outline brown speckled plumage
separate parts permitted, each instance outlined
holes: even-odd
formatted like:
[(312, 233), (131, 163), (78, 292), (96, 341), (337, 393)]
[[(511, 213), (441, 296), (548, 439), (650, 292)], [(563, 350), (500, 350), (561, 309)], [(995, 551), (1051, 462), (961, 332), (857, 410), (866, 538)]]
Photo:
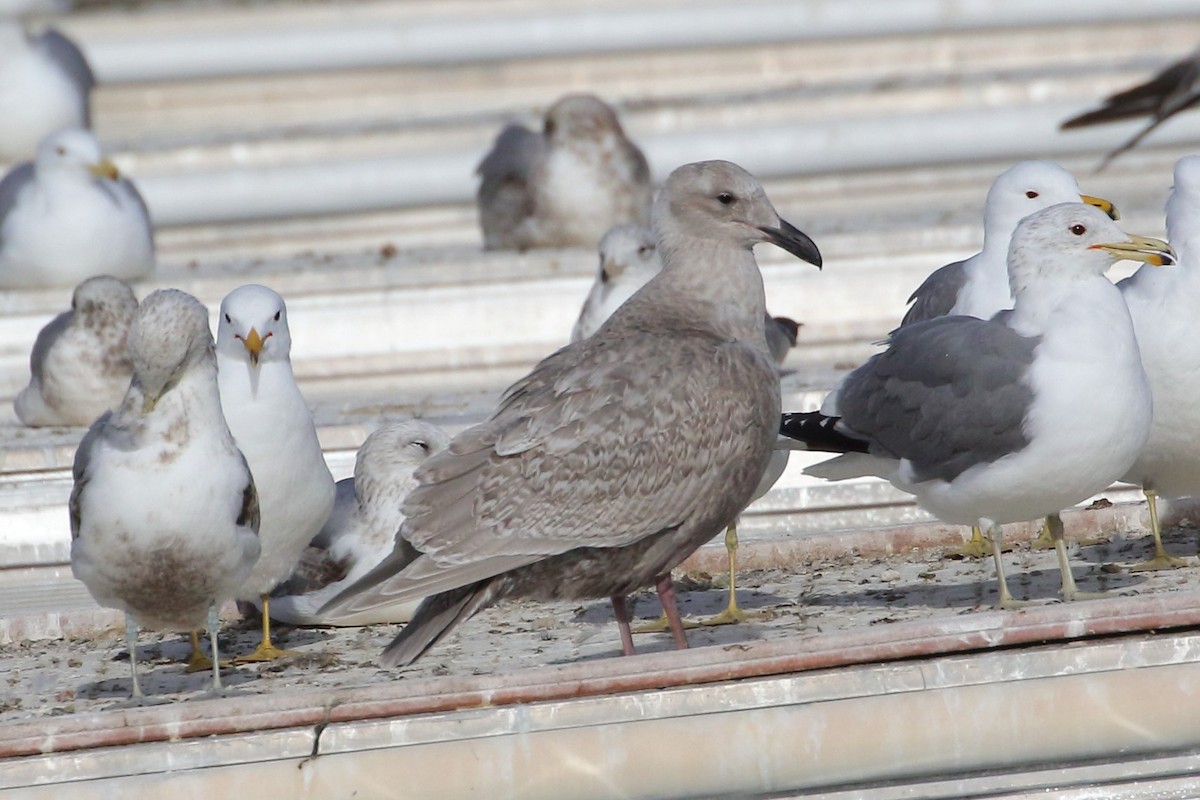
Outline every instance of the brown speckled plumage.
[(759, 241), (786, 239), (793, 252), (820, 263), (811, 241), (780, 220), (754, 177), (726, 161), (683, 166), (670, 177), (654, 211), (664, 269), (616, 312), (593, 336), (555, 352), (508, 391), (489, 420), (456, 436), (447, 452), (432, 458), (416, 472), (420, 485), (409, 495), (401, 534), (419, 553), (413, 558), (395, 554), (330, 605), (352, 611), (429, 595), (402, 636), (384, 653), (384, 664), (406, 663), (416, 658), (460, 620), (503, 597), (590, 598), (621, 595), (654, 583), (720, 530), (747, 504), (770, 458), (779, 420), (779, 380), (764, 337), (762, 280), (750, 248)]

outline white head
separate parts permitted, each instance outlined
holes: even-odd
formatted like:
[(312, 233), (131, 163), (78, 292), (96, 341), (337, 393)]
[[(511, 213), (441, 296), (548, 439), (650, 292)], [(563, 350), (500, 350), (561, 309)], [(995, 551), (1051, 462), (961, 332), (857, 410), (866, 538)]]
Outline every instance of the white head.
[(289, 361), (291, 343), (285, 303), (279, 294), (265, 286), (250, 284), (234, 290), (225, 297), (221, 304), (217, 337), (217, 352), (222, 356), (243, 361), (254, 371), (261, 362)]
[(1109, 201), (1081, 194), (1077, 181), (1071, 173), (1054, 162), (1040, 160), (1022, 161), (1011, 167), (996, 178), (987, 194), (984, 213), (985, 242), (992, 240), (1002, 247), (1006, 243), (1019, 222), (1028, 215), (1045, 208), (1062, 203), (1085, 203), (1101, 209), (1113, 219), (1119, 219), (1119, 214)]
[[(768, 241), (819, 267), (822, 263), (820, 253), (809, 237), (780, 218), (758, 180), (739, 166), (725, 161), (707, 161), (684, 165), (672, 172), (657, 195), (652, 212), (652, 219), (659, 243), (667, 251), (675, 249), (689, 241), (702, 241), (721, 248), (732, 246), (749, 249), (759, 242)], [(665, 264), (668, 259), (666, 253), (659, 253)]]
[(161, 289), (152, 293), (139, 306), (129, 330), (127, 341), (128, 353), (133, 366), (135, 384), (141, 387), (144, 399), (143, 414), (151, 411), (162, 396), (172, 389), (191, 366), (211, 356), (213, 344), (208, 325), (208, 310), (190, 294), (174, 289)]
[(646, 225), (631, 223), (615, 226), (607, 231), (598, 244), (599, 270), (597, 279), (600, 283), (615, 286), (626, 281), (636, 281), (639, 287), (661, 269), (661, 262), (658, 256), (653, 231)]
[(1200, 254), (1200, 227), (1195, 222), (1200, 219), (1200, 155), (1190, 155), (1179, 159), (1174, 168), (1174, 186), (1166, 205), (1166, 226), (1169, 241), (1178, 252), (1182, 260), (1194, 262), (1195, 257)]
[(614, 110), (596, 96), (589, 94), (568, 94), (554, 103), (545, 113), (543, 132), (546, 139), (556, 144), (564, 144), (580, 140), (600, 141), (609, 136), (623, 137), (624, 133)]
[(1158, 265), (1175, 264), (1175, 256), (1169, 245), (1161, 240), (1125, 234), (1101, 209), (1077, 202), (1059, 204), (1036, 212), (1021, 221), (1012, 235), (1008, 259), (1009, 274), (1014, 297), (1034, 285), (1048, 283), (1072, 283), (1101, 276), (1116, 262), (1122, 260), (1137, 260)]
[(51, 176), (68, 176), (90, 180), (117, 180), (120, 174), (112, 163), (104, 158), (98, 141), (90, 132), (82, 129), (61, 129), (46, 136), (39, 145), (35, 160), (35, 170), (39, 178)]

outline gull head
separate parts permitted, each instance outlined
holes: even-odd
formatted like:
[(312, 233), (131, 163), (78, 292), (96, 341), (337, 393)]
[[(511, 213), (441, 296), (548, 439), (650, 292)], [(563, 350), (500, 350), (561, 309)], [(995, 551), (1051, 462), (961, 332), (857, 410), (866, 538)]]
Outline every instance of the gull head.
[(818, 267), (822, 266), (822, 257), (814, 242), (805, 234), (779, 217), (759, 181), (741, 167), (726, 161), (708, 161), (684, 165), (672, 172), (656, 197), (652, 217), (660, 242), (672, 244), (689, 240), (705, 240), (726, 245), (731, 244), (749, 249), (759, 242), (769, 242)]
[(360, 496), (373, 486), (389, 482), (389, 477), (400, 471), (409, 473), (431, 456), (443, 451), (449, 446), (450, 438), (442, 429), (423, 420), (411, 419), (382, 426), (367, 437), (357, 453), (354, 474), (356, 490)]
[(113, 163), (104, 158), (98, 141), (89, 131), (78, 129), (62, 129), (46, 136), (39, 145), (35, 160), (35, 169), (38, 176), (57, 175), (72, 175), (98, 180), (116, 180), (121, 176)]
[(151, 412), (162, 396), (171, 390), (189, 368), (206, 358), (211, 358), (213, 342), (208, 323), (208, 310), (190, 294), (174, 289), (162, 289), (154, 292), (143, 300), (134, 316), (127, 338), (127, 346), (134, 373), (134, 383), (141, 387), (143, 395), (142, 414)]
[(1042, 160), (1030, 160), (1017, 163), (997, 177), (988, 191), (985, 203), (985, 229), (990, 236), (1008, 237), (1022, 219), (1039, 210), (1062, 203), (1083, 203), (1097, 207), (1113, 220), (1119, 219), (1119, 213), (1113, 204), (1107, 200), (1082, 194), (1074, 176), (1056, 163)]
[(245, 361), (253, 371), (261, 362), (289, 360), (291, 343), (285, 302), (278, 293), (264, 286), (251, 284), (237, 288), (222, 300), (218, 322), (217, 351), (223, 356)]
[(607, 136), (624, 136), (623, 130), (613, 109), (597, 97), (589, 94), (568, 94), (554, 103), (545, 113), (543, 130), (545, 138), (551, 142), (561, 144), (581, 140), (599, 140)]
[(1175, 264), (1175, 253), (1167, 243), (1158, 239), (1126, 234), (1101, 209), (1077, 202), (1059, 204), (1036, 212), (1022, 220), (1014, 231), (1010, 245), (1008, 261), (1010, 277), (1014, 293), (1036, 282), (1084, 280), (1102, 275), (1115, 263), (1122, 260), (1136, 260), (1159, 266)]
[(73, 293), (72, 302), (72, 311), (76, 318), (83, 320), (85, 324), (92, 326), (107, 320), (129, 320), (137, 310), (138, 304), (132, 289), (122, 281), (110, 276), (104, 275), (90, 278), (78, 284)]
[(627, 274), (631, 278), (639, 278), (642, 284), (661, 269), (653, 232), (648, 226), (634, 223), (615, 226), (605, 233), (599, 243), (599, 270), (598, 279), (601, 284), (618, 285)]

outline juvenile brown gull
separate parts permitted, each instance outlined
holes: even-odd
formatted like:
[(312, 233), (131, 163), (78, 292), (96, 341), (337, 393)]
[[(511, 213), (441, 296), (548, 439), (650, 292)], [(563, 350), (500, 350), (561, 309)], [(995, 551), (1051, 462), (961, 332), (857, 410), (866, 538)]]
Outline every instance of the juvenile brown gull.
[[(1151, 396), (1129, 312), (1119, 290), (1103, 274), (1116, 260), (1129, 259), (1171, 264), (1175, 256), (1164, 241), (1125, 235), (1102, 211), (1087, 205), (1069, 202), (1034, 213), (1017, 226), (1010, 249), (1009, 268), (1016, 297), (1013, 309), (988, 320), (952, 315), (900, 328), (891, 335), (887, 349), (847, 376), (818, 411), (785, 415), (781, 432), (816, 449), (850, 453), (809, 468), (808, 473), (832, 479), (874, 474), (915, 495), (920, 505), (944, 521), (978, 526), (990, 532), (1002, 606), (1013, 605), (1000, 563), (1000, 524), (1050, 516), (1107, 488), (1133, 465), (1150, 433)], [(1062, 576), (1064, 600), (1077, 596), (1059, 525), (1050, 522)]]
[(101, 276), (83, 281), (74, 291), (71, 310), (59, 314), (39, 332), (30, 356), (31, 382), (15, 397), (14, 408), (19, 419), (27, 426), (87, 426), (104, 412), (117, 406), (124, 396), (132, 376), (132, 365), (126, 351), (126, 337), (138, 304), (131, 289), (117, 278)]
[(506, 597), (543, 599), (611, 597), (626, 653), (633, 653), (625, 595), (655, 584), (679, 646), (687, 646), (670, 583), (670, 570), (729, 524), (750, 499), (770, 460), (778, 428), (779, 378), (765, 341), (763, 282), (751, 248), (768, 240), (817, 265), (821, 258), (812, 240), (779, 218), (757, 180), (736, 165), (718, 161), (684, 165), (671, 174), (655, 202), (654, 223), (664, 269), (616, 311), (594, 335), (555, 352), (507, 391), (489, 420), (467, 430), (417, 471), (418, 487), (407, 497), (402, 535), (416, 554), (396, 553), (324, 609), (351, 613), (427, 595), (410, 623), (382, 655), (384, 665), (410, 664), (464, 619)]
[(601, 236), (615, 224), (648, 221), (652, 192), (649, 168), (641, 151), (626, 137), (614, 110), (592, 94), (570, 94), (560, 99), (546, 111), (542, 132), (534, 132), (516, 122), (505, 127), (477, 170), (481, 180), (476, 197), (485, 250), (573, 246), (595, 247)]
[(157, 290), (142, 302), (129, 333), (129, 352), (135, 374), (121, 406), (97, 419), (78, 448), (73, 467), (74, 485), (69, 504), (72, 535), (71, 568), (100, 605), (125, 611), (134, 699), (142, 698), (137, 671), (137, 625), (160, 630), (192, 630), (194, 664), (201, 656), (195, 629), (207, 624), (212, 649), (213, 689), (221, 689), (217, 648), (218, 606), (233, 596), (259, 556), (257, 500), (250, 472), (223, 419), (218, 394), (214, 353), (206, 309), (188, 294), (175, 290)]

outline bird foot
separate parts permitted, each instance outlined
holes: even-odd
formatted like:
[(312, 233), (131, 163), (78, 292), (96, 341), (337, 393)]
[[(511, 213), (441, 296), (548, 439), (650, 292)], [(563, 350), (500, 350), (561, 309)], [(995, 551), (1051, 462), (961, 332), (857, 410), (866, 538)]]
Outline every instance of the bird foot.
[(1168, 555), (1164, 553), (1145, 561), (1135, 564), (1126, 568), (1131, 572), (1138, 572), (1174, 569), (1188, 566), (1195, 562), (1192, 560)]
[(132, 696), (109, 707), (111, 709), (118, 709), (137, 708), (151, 706), (166, 705), (172, 702), (170, 699), (154, 696), (139, 695), (141, 696)]
[(234, 664), (238, 664), (256, 662), (265, 662), (296, 655), (296, 651), (280, 649), (269, 642), (262, 642), (256, 650), (249, 654), (237, 657), (233, 661)]
[(954, 558), (971, 559), (980, 558), (992, 555), (992, 550), (990, 545), (985, 539), (972, 539), (959, 547), (950, 549), (946, 553), (947, 557)]
[(1035, 605), (1040, 605), (1039, 601), (1031, 600), (1018, 600), (1010, 596), (1001, 598), (998, 602), (998, 607), (1004, 610), (1016, 610)]
[(1082, 600), (1089, 600), (1104, 599), (1112, 596), (1105, 592), (1095, 592), (1089, 591), (1075, 590), (1070, 592), (1060, 591), (1060, 597), (1063, 602), (1070, 602)]
[[(670, 625), (667, 617), (664, 613), (657, 620), (631, 628), (631, 632), (636, 634), (657, 633), (666, 632), (670, 630)], [(685, 629), (698, 628), (700, 623), (688, 620), (681, 621)]]
[[(211, 672), (213, 666), (211, 659), (207, 656), (200, 653), (193, 652), (188, 660), (185, 671), (190, 674), (204, 671)], [(229, 668), (233, 666), (233, 662), (228, 659), (224, 659), (220, 661), (220, 668)]]
[(736, 624), (753, 620), (774, 618), (774, 614), (769, 610), (746, 611), (736, 606), (730, 606), (720, 613), (700, 622), (700, 626), (717, 626), (731, 624)]

